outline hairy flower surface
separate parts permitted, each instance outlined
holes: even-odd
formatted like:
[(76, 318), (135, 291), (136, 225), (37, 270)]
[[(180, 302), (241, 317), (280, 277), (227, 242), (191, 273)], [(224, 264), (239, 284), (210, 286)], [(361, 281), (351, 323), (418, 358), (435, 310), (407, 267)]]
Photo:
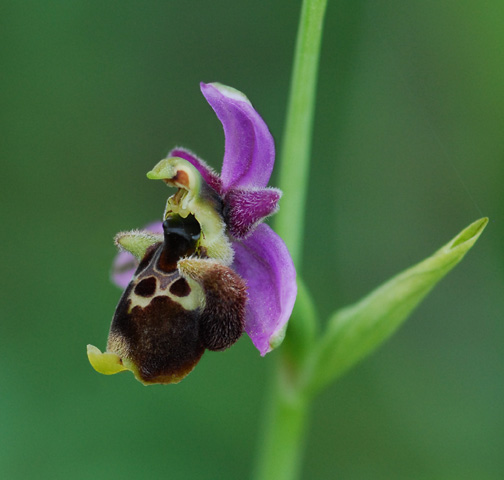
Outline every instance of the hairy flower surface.
[(281, 342), (296, 298), (296, 276), (293, 262), (283, 240), (262, 220), (277, 211), (281, 192), (267, 186), (274, 165), (275, 151), (273, 139), (265, 123), (245, 96), (235, 89), (218, 84), (200, 84), (203, 94), (223, 125), (225, 137), (225, 151), (221, 176), (187, 149), (175, 148), (147, 174), (148, 178), (161, 180), (178, 191), (168, 199), (162, 222), (150, 224), (142, 231), (123, 232), (116, 236), (116, 243), (121, 250), (114, 262), (112, 276), (113, 282), (125, 289), (113, 319), (106, 352), (102, 354), (96, 347), (88, 346), (88, 356), (95, 369), (102, 373), (109, 374), (128, 369), (143, 383), (176, 383), (192, 370), (205, 350), (223, 350), (238, 339), (244, 329), (263, 356)]

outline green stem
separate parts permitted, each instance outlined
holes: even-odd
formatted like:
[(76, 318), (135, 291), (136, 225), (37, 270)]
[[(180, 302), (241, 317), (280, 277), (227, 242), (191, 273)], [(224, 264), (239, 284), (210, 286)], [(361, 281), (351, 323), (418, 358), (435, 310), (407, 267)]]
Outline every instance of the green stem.
[(281, 354), (283, 359), (292, 365), (292, 368), (298, 371), (302, 368), (312, 351), (317, 338), (318, 316), (311, 296), (306, 286), (299, 276), (297, 277), (298, 290), (295, 306), (289, 322), (285, 338), (281, 347)]
[(290, 385), (288, 367), (282, 364), (276, 373), (266, 416), (263, 426), (263, 440), (260, 445), (259, 454), (259, 460), (254, 478), (258, 480), (292, 480), (298, 478), (301, 465), (304, 434), (306, 429), (309, 405), (305, 398)]
[(281, 203), (281, 209), (275, 220), (275, 229), (287, 244), (296, 266), (300, 266), (304, 225), (304, 218), (310, 158), (310, 154), (317, 79), (323, 21), (326, 8), (327, 0), (304, 0), (301, 15), (298, 33), (285, 130), (283, 140), (280, 167), (279, 187), (284, 193)]
[[(298, 32), (285, 130), (281, 156), (279, 186), (284, 192), (280, 211), (275, 220), (276, 231), (286, 242), (295, 264), (299, 270), (301, 258), (305, 211), (317, 78), (323, 21), (328, 0), (303, 0)], [(293, 480), (299, 477), (302, 455), (303, 440), (307, 422), (309, 403), (301, 390), (300, 374), (315, 334), (316, 314), (306, 289), (300, 284), (300, 303), (296, 308), (290, 322), (285, 341), (286, 345), (280, 349), (269, 406), (260, 446), (258, 467), (255, 476), (256, 480)]]

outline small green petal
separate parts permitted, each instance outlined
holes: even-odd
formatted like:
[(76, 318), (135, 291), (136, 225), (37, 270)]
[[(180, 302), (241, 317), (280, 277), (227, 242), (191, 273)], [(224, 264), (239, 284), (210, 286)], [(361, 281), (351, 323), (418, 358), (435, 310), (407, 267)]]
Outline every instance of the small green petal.
[(143, 231), (134, 230), (136, 231), (122, 232), (118, 233), (115, 237), (114, 242), (120, 249), (128, 251), (140, 260), (144, 257), (146, 251), (150, 246), (163, 241), (163, 235), (159, 234), (154, 234)]

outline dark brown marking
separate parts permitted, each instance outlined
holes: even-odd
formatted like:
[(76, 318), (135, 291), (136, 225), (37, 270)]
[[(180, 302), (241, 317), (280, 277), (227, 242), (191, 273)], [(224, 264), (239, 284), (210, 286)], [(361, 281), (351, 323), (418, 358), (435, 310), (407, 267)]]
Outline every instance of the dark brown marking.
[(140, 281), (135, 287), (134, 292), (138, 295), (144, 297), (150, 297), (155, 294), (156, 288), (156, 277), (149, 277)]
[(174, 295), (179, 297), (183, 297), (187, 296), (191, 293), (191, 289), (189, 285), (185, 279), (184, 278), (180, 278), (174, 282), (170, 287), (170, 292)]
[(111, 327), (111, 337), (121, 337), (126, 344), (127, 355), (137, 367), (139, 375), (145, 383), (176, 383), (186, 376), (194, 367), (202, 356), (205, 348), (200, 338), (199, 323), (199, 310), (187, 311), (167, 296), (158, 296), (153, 298), (145, 308), (137, 306), (128, 313), (131, 302), (128, 296), (132, 288), (128, 288), (123, 295), (116, 310)]
[(164, 241), (162, 251), (157, 264), (157, 268), (165, 273), (169, 273), (174, 272), (177, 268), (177, 263), (180, 258), (192, 255), (195, 251), (197, 242), (200, 237), (201, 232), (199, 224), (193, 215), (189, 215), (185, 218), (176, 215), (166, 218), (163, 223)]

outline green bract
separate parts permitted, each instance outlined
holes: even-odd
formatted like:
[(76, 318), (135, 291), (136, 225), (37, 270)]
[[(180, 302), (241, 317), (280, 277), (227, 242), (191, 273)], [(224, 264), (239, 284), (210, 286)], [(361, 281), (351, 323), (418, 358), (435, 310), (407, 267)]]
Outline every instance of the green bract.
[[(313, 338), (313, 325), (309, 319), (315, 314), (309, 314), (310, 304), (304, 306), (305, 314), (302, 321), (294, 309), (292, 325), (297, 325), (296, 337), (289, 338), (289, 357), (296, 358), (297, 345), (305, 360), (299, 371), (299, 388), (305, 394), (312, 396), (349, 369), (356, 363), (374, 350), (390, 336), (407, 318), (437, 283), (459, 262), (474, 244), (488, 223), (488, 218), (482, 218), (471, 224), (430, 257), (402, 272), (383, 284), (358, 302), (335, 312), (331, 317), (324, 333), (318, 341), (312, 341), (308, 347), (305, 338)], [(306, 353), (307, 346), (310, 351)]]

